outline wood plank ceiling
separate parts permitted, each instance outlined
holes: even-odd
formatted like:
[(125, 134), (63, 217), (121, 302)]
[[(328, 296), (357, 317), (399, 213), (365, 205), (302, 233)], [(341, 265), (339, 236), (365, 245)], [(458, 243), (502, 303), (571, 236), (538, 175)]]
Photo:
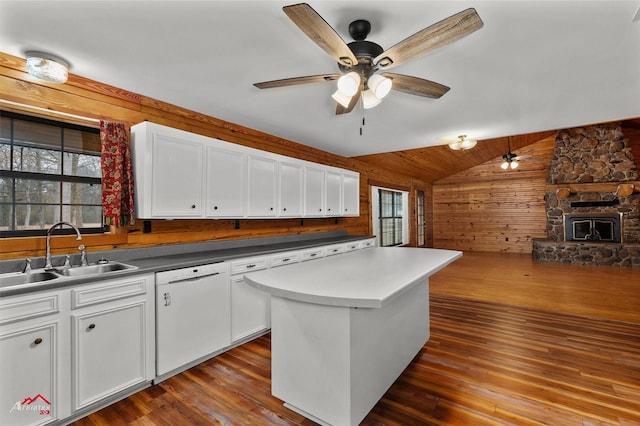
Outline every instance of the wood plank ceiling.
[[(398, 173), (422, 179), (427, 182), (434, 182), (501, 156), (507, 152), (508, 137), (502, 137), (483, 140), (479, 140), (477, 145), (472, 149), (464, 151), (453, 151), (446, 145), (421, 148), (360, 156), (352, 158)], [(511, 136), (510, 139), (511, 151), (517, 154), (519, 149), (540, 141), (556, 134), (556, 130)], [(640, 131), (640, 117), (621, 122), (623, 130), (628, 130), (634, 132)]]

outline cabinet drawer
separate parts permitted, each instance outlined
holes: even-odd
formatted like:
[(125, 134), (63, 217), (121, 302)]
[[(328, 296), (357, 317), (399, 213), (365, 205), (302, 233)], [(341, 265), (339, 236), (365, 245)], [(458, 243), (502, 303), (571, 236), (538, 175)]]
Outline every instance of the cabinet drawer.
[(255, 258), (247, 258), (232, 262), (231, 263), (231, 275), (260, 270), (268, 268), (269, 262), (267, 257), (257, 257)]
[(281, 266), (294, 263), (298, 263), (300, 260), (300, 252), (289, 252), (287, 253), (282, 253), (271, 257), (271, 267)]
[(126, 281), (108, 281), (102, 284), (93, 286), (75, 289), (71, 290), (71, 299), (72, 309), (93, 305), (99, 303), (139, 295), (147, 293), (146, 284), (146, 277), (139, 278)]
[(338, 245), (326, 246), (326, 256), (341, 254), (345, 252), (345, 247), (346, 246), (343, 244)]
[(349, 243), (345, 244), (345, 252), (348, 252), (360, 249), (361, 247), (361, 246), (360, 242), (351, 242), (353, 243)]
[(12, 302), (0, 304), (0, 325), (34, 318), (46, 315), (54, 314), (59, 312), (59, 295), (51, 295), (49, 296), (17, 300)]
[(365, 240), (361, 242), (361, 247), (364, 248), (374, 247), (376, 242), (376, 239), (374, 238), (370, 238), (372, 239)]
[(311, 249), (303, 251), (301, 255), (301, 261), (305, 261), (315, 259), (321, 258), (325, 256), (325, 249), (323, 248), (314, 248), (316, 249)]

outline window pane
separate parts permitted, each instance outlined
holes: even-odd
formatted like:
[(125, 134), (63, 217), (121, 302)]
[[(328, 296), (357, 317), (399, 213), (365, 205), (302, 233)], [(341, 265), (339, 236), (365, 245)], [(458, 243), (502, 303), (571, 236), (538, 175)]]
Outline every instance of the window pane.
[(99, 134), (86, 132), (79, 130), (65, 128), (63, 133), (64, 141), (64, 150), (78, 153), (93, 154), (99, 157), (101, 153), (100, 139)]
[(11, 142), (10, 123), (10, 119), (6, 117), (0, 117), (0, 169), (9, 170), (10, 164), (10, 146)]
[(0, 203), (12, 203), (13, 197), (13, 179), (0, 177)]
[(60, 210), (58, 205), (50, 205), (22, 204), (20, 205), (16, 205), (16, 226), (14, 230), (18, 231), (39, 230), (45, 230), (55, 223), (59, 222), (59, 214)]
[(61, 146), (62, 128), (45, 124), (28, 121), (18, 120), (13, 120), (14, 124), (14, 145), (20, 146), (37, 147), (43, 149), (55, 149), (60, 150)]
[(16, 179), (16, 203), (33, 204), (31, 203), (44, 204), (55, 204), (59, 205), (60, 201), (60, 183), (52, 181), (25, 179)]
[(102, 206), (73, 205), (75, 206), (63, 205), (62, 210), (62, 220), (69, 222), (80, 228), (88, 228), (101, 227), (103, 226), (102, 219)]
[(69, 153), (64, 153), (64, 175), (90, 177), (101, 177), (101, 166), (100, 157), (92, 155)]
[(32, 147), (20, 146), (14, 146), (13, 151), (13, 170), (18, 171), (52, 174), (60, 174), (61, 166), (61, 153), (58, 151), (41, 149)]
[(101, 185), (96, 185), (83, 183), (69, 182), (65, 182), (63, 185), (63, 203), (70, 204), (86, 204), (101, 205)]
[(0, 231), (6, 231), (11, 229), (11, 223), (13, 215), (12, 210), (13, 208), (11, 204), (4, 204), (0, 203)]

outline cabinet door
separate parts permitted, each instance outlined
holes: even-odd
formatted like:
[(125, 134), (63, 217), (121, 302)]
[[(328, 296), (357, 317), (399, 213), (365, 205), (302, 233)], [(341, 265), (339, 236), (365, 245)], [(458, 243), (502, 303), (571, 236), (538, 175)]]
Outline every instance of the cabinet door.
[(279, 215), (286, 217), (302, 217), (303, 168), (301, 164), (283, 162), (279, 162), (279, 198), (280, 200)]
[(277, 213), (276, 208), (276, 189), (277, 161), (270, 158), (249, 155), (249, 161), (248, 210), (248, 216), (253, 217), (275, 217)]
[(125, 389), (132, 385), (145, 381), (147, 331), (145, 324), (147, 306), (145, 300), (128, 304), (109, 307), (102, 306), (100, 310), (95, 310), (82, 314), (72, 314), (72, 396), (73, 410), (78, 410), (105, 397)]
[(321, 168), (317, 167), (305, 166), (304, 199), (304, 213), (305, 217), (324, 216), (325, 202), (325, 171)]
[(153, 136), (152, 148), (151, 197), (151, 207), (152, 217), (165, 218), (202, 217), (204, 209), (202, 204), (203, 172), (203, 145), (199, 142), (174, 139), (155, 132)]
[(59, 375), (57, 365), (63, 362), (57, 355), (58, 321), (49, 324), (20, 328), (10, 333), (0, 336), (0, 399), (2, 406), (0, 413), (0, 425), (30, 425), (43, 424), (60, 416), (55, 407), (60, 397), (56, 391), (56, 380)]
[(231, 320), (232, 342), (237, 341), (252, 334), (266, 330), (270, 327), (270, 295), (267, 293), (252, 287), (246, 284), (242, 276), (236, 276), (231, 278)]
[(325, 216), (342, 216), (342, 210), (341, 206), (342, 194), (341, 190), (342, 184), (342, 173), (335, 171), (326, 171), (326, 207)]
[(246, 154), (236, 151), (208, 147), (207, 152), (207, 217), (243, 217), (245, 213), (246, 187), (247, 175)]
[(359, 216), (359, 174), (355, 173), (345, 173), (343, 175), (343, 214), (346, 216)]

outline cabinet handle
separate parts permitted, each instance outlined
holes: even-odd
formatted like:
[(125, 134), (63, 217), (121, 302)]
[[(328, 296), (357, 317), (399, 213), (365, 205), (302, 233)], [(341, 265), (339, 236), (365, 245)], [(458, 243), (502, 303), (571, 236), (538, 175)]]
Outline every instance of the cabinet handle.
[(285, 258), (281, 261), (286, 262), (288, 262), (292, 259), (288, 258)]
[(318, 254), (317, 253), (314, 253), (310, 254), (310, 257), (314, 257)]
[(43, 339), (41, 338), (36, 338), (33, 343), (36, 345), (38, 345), (42, 343), (43, 341)]
[(163, 294), (165, 302), (164, 306), (168, 306), (171, 305), (171, 298), (170, 293), (166, 292)]
[(88, 328), (90, 330), (92, 330), (97, 326), (93, 323), (89, 325)]
[(246, 268), (249, 269), (256, 267), (256, 265), (254, 264), (249, 264), (251, 265), (246, 265)]

